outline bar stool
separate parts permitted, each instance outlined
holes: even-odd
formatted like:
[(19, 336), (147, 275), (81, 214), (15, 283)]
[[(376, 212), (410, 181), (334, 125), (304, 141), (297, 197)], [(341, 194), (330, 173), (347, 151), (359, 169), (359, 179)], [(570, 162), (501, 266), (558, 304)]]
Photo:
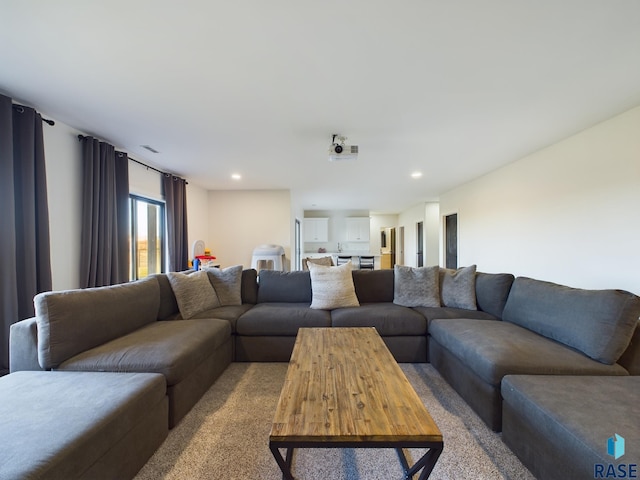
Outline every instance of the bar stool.
[(359, 268), (362, 269), (368, 269), (373, 270), (374, 268), (374, 256), (360, 256), (359, 259)]
[(337, 258), (337, 260), (336, 265), (338, 266), (343, 265), (347, 263), (352, 260), (352, 257), (350, 256), (340, 256), (340, 254)]

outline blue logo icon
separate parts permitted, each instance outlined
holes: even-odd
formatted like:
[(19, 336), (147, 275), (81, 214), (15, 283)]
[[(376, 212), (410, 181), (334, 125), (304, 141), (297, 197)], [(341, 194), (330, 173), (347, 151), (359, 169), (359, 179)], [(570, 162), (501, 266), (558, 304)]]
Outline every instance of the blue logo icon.
[(621, 457), (625, 454), (625, 439), (621, 436), (615, 433), (614, 436), (610, 437), (607, 442), (607, 451), (608, 455), (612, 456), (616, 460)]

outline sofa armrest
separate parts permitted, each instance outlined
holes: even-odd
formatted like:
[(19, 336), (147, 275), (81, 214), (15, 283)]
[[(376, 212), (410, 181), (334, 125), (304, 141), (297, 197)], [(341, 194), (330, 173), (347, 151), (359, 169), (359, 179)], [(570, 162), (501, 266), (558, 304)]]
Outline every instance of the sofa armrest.
[(38, 361), (38, 344), (37, 325), (36, 318), (32, 317), (18, 322), (11, 325), (10, 329), (9, 348), (9, 360), (10, 372), (26, 370), (43, 370)]

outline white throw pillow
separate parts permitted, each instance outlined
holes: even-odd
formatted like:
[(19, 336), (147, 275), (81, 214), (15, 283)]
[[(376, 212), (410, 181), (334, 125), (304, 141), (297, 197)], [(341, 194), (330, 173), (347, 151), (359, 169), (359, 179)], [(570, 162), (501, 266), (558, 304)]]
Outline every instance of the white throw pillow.
[(352, 265), (350, 260), (349, 262), (340, 266), (328, 266), (320, 265), (309, 262), (308, 264), (311, 278), (312, 296), (312, 302), (310, 307), (314, 309), (332, 309), (346, 307), (360, 307), (355, 291), (352, 274)]
[(177, 302), (181, 315), (183, 319), (189, 319), (201, 312), (218, 307), (221, 305), (216, 292), (210, 282), (207, 272), (202, 270), (191, 274), (176, 272), (168, 272), (167, 276), (169, 280)]

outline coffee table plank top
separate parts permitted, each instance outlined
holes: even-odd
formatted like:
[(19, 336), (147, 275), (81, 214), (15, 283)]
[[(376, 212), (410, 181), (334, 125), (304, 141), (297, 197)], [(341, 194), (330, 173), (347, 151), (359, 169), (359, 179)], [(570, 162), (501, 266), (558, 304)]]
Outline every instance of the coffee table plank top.
[(374, 328), (301, 328), (298, 334), (277, 408), (270, 436), (270, 442), (389, 442), (442, 442), (442, 434), (377, 332)]

